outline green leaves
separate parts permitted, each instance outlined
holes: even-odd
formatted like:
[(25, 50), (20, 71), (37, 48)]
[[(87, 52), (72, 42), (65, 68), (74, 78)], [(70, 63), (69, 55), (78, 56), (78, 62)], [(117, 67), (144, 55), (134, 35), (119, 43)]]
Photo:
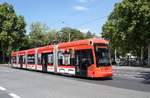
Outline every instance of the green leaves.
[(29, 48), (37, 47), (47, 45), (51, 43), (53, 43), (54, 40), (56, 40), (60, 42), (65, 42), (78, 40), (82, 39), (91, 38), (95, 36), (94, 34), (89, 31), (90, 32), (84, 33), (80, 32), (79, 30), (68, 27), (65, 27), (60, 30), (61, 31), (49, 30), (47, 25), (43, 23), (39, 22), (34, 22), (36, 23), (32, 23), (31, 26), (31, 31), (28, 38), (27, 37), (28, 41), (28, 44)]
[(62, 39), (60, 41), (62, 42), (73, 41), (77, 40), (86, 39), (92, 38), (96, 35), (94, 34), (93, 33), (89, 31), (86, 33), (79, 32), (81, 31), (79, 30), (68, 27), (64, 27), (66, 28), (62, 28), (59, 33), (59, 37), (61, 37), (58, 39)]
[(64, 42), (73, 41), (81, 39), (83, 39), (83, 35), (79, 30), (70, 28), (68, 27), (64, 27), (66, 28), (62, 28), (59, 35), (61, 40), (59, 41)]
[[(13, 8), (13, 6), (7, 3), (2, 3), (4, 4), (0, 4), (0, 44), (1, 44), (0, 48), (3, 49), (0, 51), (4, 53), (2, 54), (5, 55), (9, 56), (12, 50), (20, 49), (22, 45), (21, 46), (23, 39), (24, 41), (25, 33), (25, 25), (26, 27), (25, 22), (23, 16), (17, 16)], [(4, 61), (4, 58), (3, 59)]]
[(121, 2), (116, 4), (114, 10), (110, 15), (107, 21), (103, 26), (102, 31), (103, 29), (102, 37), (106, 38), (111, 40), (112, 48), (119, 49), (121, 49), (120, 52), (128, 52), (135, 53), (135, 49), (138, 54), (138, 52), (140, 48), (138, 47), (146, 47), (149, 41), (150, 37), (150, 27), (149, 29), (150, 23), (150, 4), (148, 0), (124, 0)]
[(31, 24), (30, 29), (31, 27), (31, 32), (29, 34), (27, 38), (28, 42), (28, 48), (30, 48), (42, 46), (47, 45), (51, 42), (53, 42), (54, 38), (55, 40), (55, 35), (56, 31), (54, 30), (49, 30), (48, 26), (46, 24), (39, 22), (35, 22)]

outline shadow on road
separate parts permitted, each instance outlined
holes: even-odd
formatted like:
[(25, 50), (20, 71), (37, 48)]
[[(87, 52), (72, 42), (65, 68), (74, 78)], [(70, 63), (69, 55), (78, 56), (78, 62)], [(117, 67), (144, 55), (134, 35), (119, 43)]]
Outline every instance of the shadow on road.
[(145, 84), (150, 84), (150, 72), (144, 71), (145, 72), (141, 72), (138, 74), (139, 75), (135, 77), (145, 79), (141, 82)]
[(102, 81), (113, 80), (113, 78), (112, 77), (100, 78), (91, 78), (85, 77), (75, 76), (65, 75), (61, 74), (57, 74), (58, 76), (62, 76), (66, 78), (70, 77), (68, 78), (71, 79), (77, 79), (78, 81), (78, 79), (82, 80), (95, 81)]

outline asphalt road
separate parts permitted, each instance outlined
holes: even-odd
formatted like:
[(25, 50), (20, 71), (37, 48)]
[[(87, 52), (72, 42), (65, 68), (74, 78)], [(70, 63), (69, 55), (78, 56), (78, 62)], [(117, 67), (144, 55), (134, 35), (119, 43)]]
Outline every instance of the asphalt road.
[(1, 91), (0, 92), (0, 98), (11, 98), (11, 96), (9, 96), (9, 94), (5, 92)]
[[(134, 79), (130, 78), (126, 78), (119, 76), (115, 75), (112, 80), (110, 79), (103, 79), (95, 80), (78, 78), (65, 76), (49, 74), (25, 70), (15, 69), (8, 66), (0, 66), (0, 98), (61, 98), (111, 98), (139, 98), (150, 98), (150, 81), (143, 78), (144, 79), (138, 78)], [(5, 90), (1, 89), (5, 87)]]

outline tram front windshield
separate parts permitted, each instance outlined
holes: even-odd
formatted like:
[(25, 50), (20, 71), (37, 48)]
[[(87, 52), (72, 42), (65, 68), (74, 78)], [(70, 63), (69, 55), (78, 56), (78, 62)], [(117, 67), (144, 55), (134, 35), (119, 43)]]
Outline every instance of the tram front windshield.
[(96, 47), (95, 49), (96, 59), (97, 67), (104, 66), (110, 66), (109, 52), (107, 48), (102, 48)]

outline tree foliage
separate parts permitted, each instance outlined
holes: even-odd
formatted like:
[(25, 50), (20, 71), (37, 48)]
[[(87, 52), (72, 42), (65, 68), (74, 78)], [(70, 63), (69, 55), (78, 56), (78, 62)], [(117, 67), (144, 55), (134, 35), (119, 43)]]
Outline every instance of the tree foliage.
[(68, 27), (64, 27), (66, 28), (62, 28), (59, 33), (59, 38), (61, 42), (73, 41), (77, 40), (84, 39), (84, 37), (83, 32), (82, 34), (79, 30), (70, 28)]
[(85, 34), (85, 38), (90, 39), (88, 38), (92, 38), (96, 36), (95, 34), (89, 31), (86, 33)]
[(82, 39), (91, 38), (95, 36), (94, 34), (89, 31), (87, 33), (83, 33), (76, 29), (71, 28), (69, 27), (65, 27), (60, 30), (61, 31), (50, 30), (49, 31), (48, 26), (43, 23), (39, 22), (34, 22), (36, 23), (32, 23), (31, 26), (31, 32), (29, 34), (28, 40), (28, 44), (29, 48), (37, 47), (46, 45), (54, 43), (52, 42), (57, 40), (60, 44), (60, 42), (65, 42), (78, 40)]
[(111, 45), (113, 49), (117, 49), (118, 50), (123, 54), (128, 53), (126, 52), (131, 52), (135, 54), (139, 55), (141, 48), (146, 48), (150, 39), (150, 27), (149, 29), (150, 23), (150, 1), (148, 0), (122, 0), (122, 2), (115, 4), (114, 10), (113, 11), (108, 18), (107, 22), (104, 24), (102, 30), (103, 30), (102, 37), (103, 37), (110, 40), (111, 41)]
[(0, 45), (1, 51), (3, 55), (3, 61), (5, 56), (6, 55), (10, 55), (11, 51), (14, 50), (19, 50), (21, 48), (22, 44), (23, 40), (24, 42), (25, 32), (25, 24), (26, 26), (24, 19), (24, 17), (22, 16), (17, 16), (15, 11), (12, 5), (11, 5), (7, 3), (3, 3), (1, 4), (0, 5)]
[(54, 35), (55, 31), (53, 30), (50, 31), (47, 25), (43, 23), (39, 22), (34, 22), (36, 23), (32, 23), (31, 26), (31, 33), (30, 31), (28, 40), (29, 44), (29, 48), (37, 47), (40, 46), (47, 45), (54, 40)]

